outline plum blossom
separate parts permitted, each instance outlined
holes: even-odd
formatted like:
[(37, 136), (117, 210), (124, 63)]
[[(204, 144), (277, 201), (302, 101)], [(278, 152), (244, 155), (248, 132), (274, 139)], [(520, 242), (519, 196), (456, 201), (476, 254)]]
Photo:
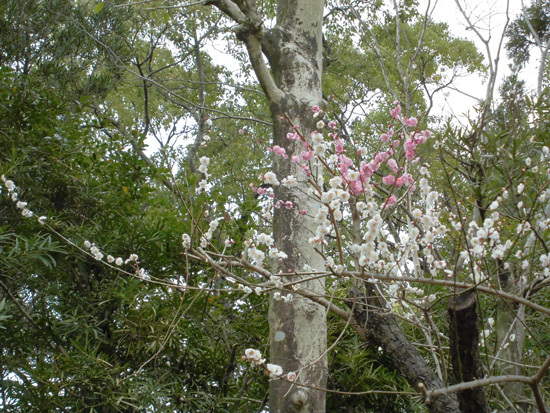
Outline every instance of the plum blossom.
[(253, 366), (261, 364), (266, 360), (262, 359), (262, 355), (260, 351), (255, 349), (249, 348), (245, 350), (245, 353), (244, 358), (250, 362)]
[(398, 164), (396, 160), (392, 158), (393, 159), (389, 159), (387, 162), (388, 167), (395, 173), (397, 172), (399, 168)]
[(409, 118), (404, 117), (403, 119), (403, 123), (407, 126), (411, 127), (415, 127), (416, 126), (418, 122), (416, 118), (413, 117)]
[(391, 175), (384, 176), (382, 179), (383, 183), (387, 185), (393, 185), (396, 181), (396, 180), (395, 176)]
[(275, 186), (280, 184), (278, 180), (274, 172), (267, 172), (264, 176), (264, 181), (266, 184), (270, 184)]
[(281, 366), (274, 364), (267, 363), (266, 368), (271, 378), (275, 378), (280, 376), (283, 374), (283, 370)]
[(400, 106), (398, 101), (395, 101), (394, 104), (396, 105), (395, 108), (390, 111), (391, 116), (396, 119), (398, 119), (401, 112), (401, 106)]
[(517, 188), (517, 193), (520, 194), (523, 192), (524, 188), (525, 187), (523, 183), (520, 183)]
[(191, 245), (191, 239), (189, 235), (185, 233), (182, 236), (182, 245), (184, 249), (190, 249)]
[(286, 155), (286, 150), (278, 145), (274, 145), (273, 148), (268, 148), (268, 151), (271, 151), (276, 154), (285, 158), (286, 160), (288, 157), (287, 153)]
[(10, 192), (14, 190), (15, 188), (15, 184), (10, 180), (6, 180), (4, 183), (6, 187)]
[(287, 176), (289, 177), (283, 178), (282, 183), (283, 186), (288, 187), (293, 187), (297, 186), (298, 182), (296, 178), (292, 175)]

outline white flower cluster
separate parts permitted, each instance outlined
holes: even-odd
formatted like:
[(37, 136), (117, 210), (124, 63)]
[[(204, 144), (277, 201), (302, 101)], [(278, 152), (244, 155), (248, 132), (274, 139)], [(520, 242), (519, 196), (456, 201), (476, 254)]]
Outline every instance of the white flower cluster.
[(243, 358), (250, 362), (252, 366), (260, 365), (264, 363), (265, 363), (266, 359), (262, 359), (262, 355), (260, 351), (255, 349), (249, 348), (245, 350), (245, 354)]
[(185, 250), (187, 250), (191, 248), (191, 238), (188, 234), (184, 233), (182, 236), (182, 245)]
[(276, 290), (273, 295), (274, 300), (279, 301), (289, 302), (293, 301), (293, 297), (290, 293), (285, 296), (282, 296), (281, 292), (277, 291)]
[(332, 225), (331, 221), (328, 218), (329, 211), (328, 207), (323, 205), (319, 209), (316, 214), (314, 218), (315, 221), (318, 225), (316, 229), (315, 236), (309, 238), (309, 243), (313, 245), (320, 244), (327, 245), (325, 238), (325, 236), (333, 231), (331, 227)]
[(287, 254), (281, 251), (274, 247), (274, 241), (272, 236), (264, 233), (260, 233), (255, 237), (256, 245), (252, 239), (248, 239), (244, 242), (248, 247), (248, 255), (252, 260), (255, 265), (262, 266), (265, 259), (266, 255), (264, 251), (258, 248), (258, 246), (264, 245), (268, 247), (268, 254), (271, 259), (283, 259), (287, 258)]
[(249, 255), (252, 259), (254, 264), (261, 267), (265, 258), (265, 253), (261, 250), (252, 245), (249, 249), (248, 252)]
[[(123, 264), (136, 263), (138, 262), (138, 255), (134, 254), (130, 254), (130, 256), (125, 260), (120, 257), (116, 258), (111, 255), (107, 255), (107, 262), (110, 264), (114, 263), (118, 266), (122, 266)], [(84, 240), (83, 247), (88, 250), (92, 256), (93, 255), (96, 260), (103, 261), (104, 255), (96, 245), (87, 240)]]
[(279, 182), (275, 173), (270, 171), (263, 175), (263, 179), (264, 183), (273, 185), (274, 186), (280, 185), (279, 184)]
[(273, 245), (274, 243), (274, 241), (272, 237), (271, 236), (264, 233), (259, 233), (261, 234), (257, 235), (256, 239), (259, 244), (263, 244), (269, 247)]
[[(208, 231), (201, 237), (200, 242), (202, 248), (206, 248), (208, 246), (209, 242), (212, 238), (214, 233), (218, 227), (219, 223), (218, 219), (216, 219), (210, 222)], [(184, 241), (185, 243), (185, 238)]]
[(322, 134), (318, 132), (315, 132), (311, 134), (311, 135), (313, 150), (314, 154), (321, 157), (325, 155), (327, 148)]
[[(260, 351), (252, 348), (245, 349), (244, 359), (250, 362), (252, 366), (265, 365), (267, 372), (271, 378), (276, 378), (282, 376), (283, 370), (281, 366), (274, 364), (269, 363), (265, 364), (266, 359), (263, 359)], [(288, 379), (293, 380), (296, 376), (293, 372), (286, 375)]]
[(200, 172), (204, 174), (206, 179), (208, 178), (208, 168), (210, 161), (209, 157), (203, 156), (199, 159), (200, 165), (198, 169), (199, 171)]
[(248, 286), (246, 286), (242, 284), (238, 284), (238, 289), (242, 291), (246, 294), (248, 294), (252, 293), (252, 289)]
[(204, 174), (204, 179), (202, 179), (199, 183), (199, 185), (196, 190), (197, 194), (205, 191), (207, 186), (207, 180), (209, 176), (208, 173), (208, 166), (210, 162), (210, 158), (204, 156), (199, 159), (200, 163), (200, 165), (198, 169), (199, 171), (200, 172)]
[(282, 185), (289, 188), (297, 186), (298, 184), (297, 178), (292, 175), (289, 175), (289, 176), (283, 179), (282, 181)]
[(279, 377), (283, 374), (283, 370), (281, 366), (274, 364), (267, 363), (266, 368), (271, 378), (275, 378)]
[(281, 277), (279, 276), (272, 275), (270, 278), (271, 284), (272, 282), (276, 289), (282, 289), (283, 287), (283, 285)]
[[(16, 203), (16, 207), (21, 210), (22, 216), (26, 218), (30, 218), (35, 214), (31, 210), (27, 208), (27, 203), (19, 200), (18, 195), (16, 191), (16, 187), (13, 181), (9, 180), (2, 174), (1, 179), (9, 193), (12, 201)], [(41, 217), (37, 220), (42, 224), (43, 224), (46, 217)]]
[(341, 274), (345, 269), (344, 265), (338, 264), (338, 266), (335, 262), (334, 258), (333, 258), (329, 256), (326, 257), (325, 266), (329, 268), (330, 268), (337, 274)]

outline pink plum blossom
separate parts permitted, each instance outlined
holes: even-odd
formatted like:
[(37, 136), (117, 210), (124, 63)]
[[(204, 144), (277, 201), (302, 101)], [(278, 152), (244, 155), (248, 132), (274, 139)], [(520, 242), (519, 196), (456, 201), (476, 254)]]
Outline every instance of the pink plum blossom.
[(339, 158), (339, 165), (338, 165), (342, 174), (345, 174), (350, 166), (352, 165), (353, 161), (344, 155), (341, 155)]
[[(384, 184), (389, 185), (393, 185), (396, 181), (396, 177), (390, 174), (388, 175), (383, 177), (382, 180)], [(399, 177), (398, 179), (400, 179)]]
[(335, 150), (337, 153), (341, 153), (344, 152), (343, 146), (344, 148), (344, 141), (341, 139), (339, 139), (335, 141)]
[(404, 149), (407, 151), (413, 150), (413, 152), (416, 148), (416, 143), (411, 140), (407, 140), (404, 145)]
[(391, 170), (395, 173), (399, 170), (399, 168), (398, 164), (396, 160), (392, 158), (387, 161), (387, 164)]
[(353, 181), (349, 182), (349, 186), (350, 190), (351, 191), (356, 194), (358, 194), (362, 192), (363, 190), (363, 186), (361, 181), (359, 180), (355, 180), (357, 181)]
[(399, 115), (401, 111), (401, 107), (398, 103), (395, 108), (390, 111), (390, 113), (393, 118), (398, 119)]
[(361, 161), (360, 169), (361, 179), (363, 182), (370, 178), (372, 175), (373, 174), (373, 170), (363, 161), (362, 163)]
[(274, 145), (273, 148), (268, 148), (268, 152), (270, 150), (274, 153), (278, 155), (283, 156), (285, 159), (289, 157), (288, 156), (286, 153), (286, 150), (278, 145)]
[(403, 119), (403, 123), (407, 126), (411, 127), (415, 127), (416, 126), (418, 122), (416, 118), (413, 117), (409, 118), (404, 117)]

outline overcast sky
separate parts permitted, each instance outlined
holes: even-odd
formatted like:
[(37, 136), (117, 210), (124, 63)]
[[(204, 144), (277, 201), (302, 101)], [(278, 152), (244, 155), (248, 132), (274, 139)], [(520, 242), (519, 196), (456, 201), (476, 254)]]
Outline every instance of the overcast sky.
[[(509, 3), (509, 10), (508, 15), (511, 22), (521, 11), (522, 0), (463, 0), (459, 0), (463, 10), (470, 16), (471, 20), (479, 29), (481, 34), (486, 38), (490, 38), (490, 48), (494, 59), (498, 50), (498, 46), (504, 30), (507, 18), (506, 9)], [(440, 96), (437, 102), (438, 108), (434, 110), (433, 114), (449, 113), (451, 111), (457, 115), (463, 114), (477, 104), (475, 99), (469, 98), (465, 95), (471, 95), (480, 98), (484, 98), (486, 85), (483, 79), (475, 75), (460, 80), (457, 84), (464, 93), (450, 92), (445, 96)], [(473, 41), (481, 52), (487, 57), (485, 46), (473, 30), (467, 29), (467, 22), (458, 8), (455, 0), (431, 0), (431, 6), (434, 10), (433, 15), (433, 20), (446, 22), (455, 35)], [(522, 71), (522, 79), (527, 82), (527, 87), (534, 91), (536, 84), (538, 61), (539, 54), (533, 50), (532, 57), (532, 64)], [(504, 77), (510, 73), (508, 66), (510, 62), (504, 50), (501, 50), (497, 86)], [(421, 10), (425, 10), (429, 0), (420, 0)], [(529, 5), (531, 0), (526, 0), (524, 4)]]

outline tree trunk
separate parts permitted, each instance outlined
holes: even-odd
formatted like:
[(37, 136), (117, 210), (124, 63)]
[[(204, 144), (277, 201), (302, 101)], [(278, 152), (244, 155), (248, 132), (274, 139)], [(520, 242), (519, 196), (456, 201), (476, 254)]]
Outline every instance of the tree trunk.
[[(524, 324), (524, 308), (517, 303), (507, 300), (501, 298), (497, 305), (496, 329), (497, 355), (497, 365), (500, 369), (502, 375), (522, 375), (521, 366), (524, 340), (525, 336)], [(530, 401), (526, 396), (525, 391), (524, 384), (518, 382), (502, 383), (503, 392), (513, 405), (520, 411), (529, 411)], [(499, 282), (502, 290), (511, 293), (517, 293), (518, 289), (515, 283), (516, 281), (511, 267), (510, 269), (499, 273)]]
[[(484, 376), (479, 353), (479, 330), (477, 324), (477, 313), (476, 309), (477, 303), (475, 291), (470, 290), (451, 297), (448, 310), (450, 322), (450, 354), (455, 378), (458, 383), (476, 380)], [(458, 392), (458, 397), (461, 413), (489, 413), (485, 388), (479, 387)]]
[[(213, 0), (212, 3), (237, 23), (236, 33), (238, 39), (244, 42), (257, 78), (268, 100), (273, 121), (273, 143), (285, 149), (289, 157), (301, 154), (302, 142), (287, 139), (286, 134), (293, 129), (284, 116), (289, 116), (306, 138), (315, 129), (311, 109), (315, 105), (323, 106), (321, 82), (322, 76), (322, 29), (324, 0), (277, 0), (276, 27), (266, 31), (255, 0), (242, 1)], [(270, 335), (270, 362), (281, 366), (285, 372), (296, 372), (296, 382), (308, 385), (302, 388), (286, 381), (275, 379), (271, 381), (269, 404), (270, 412), (324, 412), (327, 375), (326, 313), (323, 307), (311, 301), (295, 295), (292, 301), (276, 300), (272, 294), (269, 313)], [(274, 273), (287, 272), (303, 272), (309, 267), (315, 270), (324, 270), (324, 260), (309, 243), (309, 239), (315, 231), (316, 226), (310, 214), (315, 215), (319, 206), (308, 194), (306, 182), (309, 178), (294, 161), (275, 155), (272, 169), (280, 181), (292, 174), (300, 180), (298, 186), (290, 188), (279, 186), (274, 187), (275, 201), (291, 201), (294, 206), (290, 209), (283, 208), (275, 209), (273, 235), (275, 247), (287, 254), (286, 258), (278, 260), (273, 266)], [(301, 287), (321, 296), (325, 293), (325, 279), (299, 282)], [(296, 275), (286, 278), (284, 282), (299, 281), (304, 277)], [(306, 210), (310, 215), (299, 215), (298, 210)], [(315, 166), (309, 165), (315, 180)], [(269, 60), (270, 68), (266, 63), (264, 56)], [(285, 297), (290, 293), (284, 292)]]
[[(390, 359), (393, 365), (417, 391), (421, 392), (422, 385), (428, 390), (445, 387), (445, 383), (435, 374), (434, 369), (430, 367), (404, 333), (393, 314), (388, 310), (384, 309), (384, 306), (372, 285), (367, 283), (368, 296), (355, 287), (350, 294), (355, 304), (351, 305), (356, 323), (365, 327), (363, 339), (381, 347), (384, 352)], [(434, 399), (428, 405), (429, 411), (439, 413), (447, 413), (460, 412), (458, 401), (455, 394), (445, 394)]]
[[(289, 157), (300, 154), (303, 149), (301, 142), (288, 140), (285, 135), (293, 129), (284, 116), (289, 115), (307, 139), (315, 128), (311, 110), (312, 105), (322, 105), (322, 32), (323, 0), (303, 0), (299, 1), (279, 0), (277, 8), (277, 25), (262, 38), (262, 45), (269, 59), (276, 86), (284, 95), (276, 102), (270, 101), (274, 127), (274, 144), (285, 148)], [(271, 362), (282, 366), (285, 372), (294, 371), (297, 375), (296, 381), (313, 387), (299, 387), (282, 380), (271, 381), (269, 405), (271, 412), (325, 412), (325, 392), (313, 388), (326, 388), (327, 371), (326, 316), (324, 308), (310, 300), (295, 295), (293, 301), (287, 302), (271, 298), (269, 316), (270, 332)], [(309, 243), (309, 239), (315, 231), (316, 225), (311, 217), (300, 215), (297, 211), (304, 209), (313, 216), (320, 205), (308, 196), (306, 185), (302, 182), (298, 187), (290, 188), (279, 186), (275, 188), (275, 200), (292, 201), (295, 209), (275, 208), (273, 233), (276, 247), (287, 254), (288, 258), (278, 261), (273, 272), (303, 272), (308, 266), (316, 270), (323, 270), (324, 261)], [(302, 181), (308, 178), (297, 163), (275, 155), (273, 169), (279, 180), (293, 174)], [(302, 282), (300, 286), (318, 294), (325, 294), (325, 279)], [(301, 276), (292, 276), (283, 281), (298, 281)]]

